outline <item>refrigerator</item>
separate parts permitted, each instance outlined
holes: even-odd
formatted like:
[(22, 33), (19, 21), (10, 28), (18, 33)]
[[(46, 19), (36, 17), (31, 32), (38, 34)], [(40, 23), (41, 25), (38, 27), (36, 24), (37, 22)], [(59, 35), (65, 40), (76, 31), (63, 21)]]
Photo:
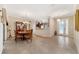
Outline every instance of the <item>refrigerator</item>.
[(3, 47), (3, 25), (4, 24), (0, 23), (0, 55), (2, 53)]

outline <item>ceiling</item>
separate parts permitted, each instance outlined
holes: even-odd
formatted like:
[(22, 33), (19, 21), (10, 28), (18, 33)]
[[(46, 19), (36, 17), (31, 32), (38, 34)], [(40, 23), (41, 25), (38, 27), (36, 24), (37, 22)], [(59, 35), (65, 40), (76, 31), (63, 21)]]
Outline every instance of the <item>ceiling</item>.
[(71, 4), (5, 4), (4, 7), (6, 8), (8, 16), (9, 15), (10, 15), (18, 17), (22, 17), (27, 18), (28, 17), (38, 19), (45, 19), (49, 17), (49, 16), (53, 17), (65, 15), (72, 15), (73, 13), (73, 5)]

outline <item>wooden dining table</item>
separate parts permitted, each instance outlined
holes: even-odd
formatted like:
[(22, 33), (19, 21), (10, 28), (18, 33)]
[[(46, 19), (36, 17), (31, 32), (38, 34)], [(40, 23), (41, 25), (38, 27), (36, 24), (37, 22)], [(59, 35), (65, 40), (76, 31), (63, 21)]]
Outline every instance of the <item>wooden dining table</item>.
[(32, 31), (30, 30), (26, 30), (22, 31), (18, 31), (18, 34), (23, 36), (23, 41), (25, 39), (25, 35), (29, 36), (30, 40), (32, 37)]

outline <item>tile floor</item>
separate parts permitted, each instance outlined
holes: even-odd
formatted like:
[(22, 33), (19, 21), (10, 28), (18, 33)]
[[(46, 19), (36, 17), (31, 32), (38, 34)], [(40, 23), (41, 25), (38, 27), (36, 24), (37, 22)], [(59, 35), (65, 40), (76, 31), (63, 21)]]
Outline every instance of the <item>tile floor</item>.
[(25, 39), (24, 41), (18, 40), (19, 41), (15, 42), (14, 38), (11, 38), (4, 42), (4, 45), (3, 54), (76, 54), (77, 52), (77, 50), (72, 38), (70, 38), (62, 36), (55, 36), (51, 38), (45, 38), (37, 36), (33, 36), (32, 42), (27, 42)]

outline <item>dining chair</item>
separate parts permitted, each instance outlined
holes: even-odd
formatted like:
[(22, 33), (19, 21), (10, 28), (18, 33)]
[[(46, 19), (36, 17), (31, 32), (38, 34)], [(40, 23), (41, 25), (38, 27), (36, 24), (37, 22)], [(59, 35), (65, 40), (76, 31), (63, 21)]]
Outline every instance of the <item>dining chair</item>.
[(15, 32), (15, 41), (20, 40), (20, 39), (23, 40), (23, 36), (17, 32), (19, 31), (17, 29)]

